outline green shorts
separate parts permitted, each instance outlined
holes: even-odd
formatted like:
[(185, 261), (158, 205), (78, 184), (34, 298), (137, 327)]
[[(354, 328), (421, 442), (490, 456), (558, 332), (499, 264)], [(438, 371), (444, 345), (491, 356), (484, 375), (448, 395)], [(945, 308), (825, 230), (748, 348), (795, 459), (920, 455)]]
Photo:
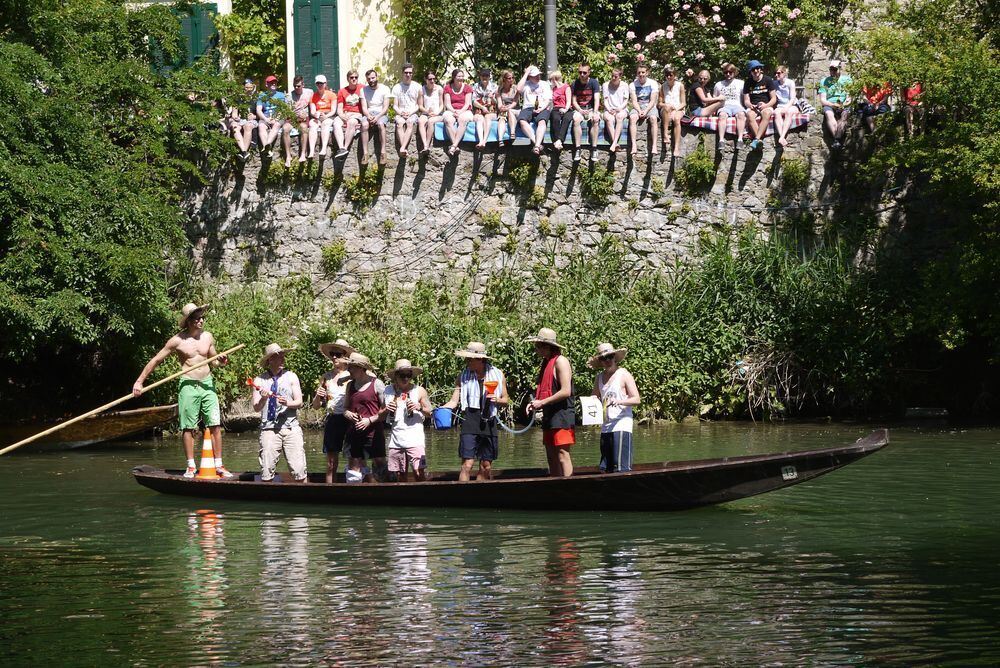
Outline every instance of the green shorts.
[(201, 380), (182, 379), (179, 385), (178, 402), (179, 424), (181, 430), (199, 430), (199, 417), (203, 422), (206, 428), (220, 425), (220, 408), (217, 394), (214, 389), (214, 383), (212, 377)]

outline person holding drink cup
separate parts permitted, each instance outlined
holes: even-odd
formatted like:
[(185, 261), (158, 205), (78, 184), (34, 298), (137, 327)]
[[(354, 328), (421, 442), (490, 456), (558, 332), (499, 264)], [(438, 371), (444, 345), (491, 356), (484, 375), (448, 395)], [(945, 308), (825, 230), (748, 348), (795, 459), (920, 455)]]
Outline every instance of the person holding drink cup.
[(323, 452), (327, 455), (326, 483), (334, 482), (349, 425), (344, 415), (346, 388), (344, 383), (350, 375), (347, 369), (347, 357), (356, 350), (343, 339), (337, 339), (336, 343), (326, 343), (319, 346), (320, 352), (333, 363), (333, 370), (325, 373), (319, 378), (317, 390), (312, 403), (313, 408), (325, 407), (327, 412), (323, 440)]
[(430, 417), (432, 409), (428, 395), (424, 388), (415, 384), (414, 377), (422, 373), (422, 367), (413, 366), (407, 358), (396, 361), (391, 377), (391, 384), (384, 389), (383, 400), (386, 411), (386, 422), (390, 429), (387, 447), (388, 461), (388, 478), (389, 482), (406, 481), (409, 469), (413, 469), (417, 481), (425, 480), (426, 462), (425, 439), (423, 422)]
[(462, 420), (459, 450), (459, 456), (462, 462), (459, 481), (470, 481), (472, 464), (478, 459), (480, 464), (477, 480), (490, 480), (492, 463), (498, 456), (498, 424), (497, 407), (509, 404), (504, 375), (500, 370), (491, 364), (484, 343), (474, 341), (469, 343), (465, 349), (457, 350), (455, 355), (466, 360), (466, 369), (459, 374), (451, 399), (442, 407), (454, 410), (461, 406)]

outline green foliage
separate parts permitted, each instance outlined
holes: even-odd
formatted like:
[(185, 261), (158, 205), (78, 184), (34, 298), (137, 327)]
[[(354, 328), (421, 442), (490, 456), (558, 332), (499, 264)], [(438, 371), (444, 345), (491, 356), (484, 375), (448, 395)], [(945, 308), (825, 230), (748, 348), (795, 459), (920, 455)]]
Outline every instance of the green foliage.
[(247, 77), (263, 80), (267, 75), (275, 74), (281, 78), (284, 70), (286, 38), (285, 33), (285, 3), (281, 0), (234, 0), (232, 14), (215, 16), (215, 23), (234, 72), (239, 79)]
[(538, 168), (538, 163), (535, 161), (525, 161), (517, 163), (509, 168), (507, 172), (507, 177), (517, 190), (523, 193), (529, 192), (534, 186)]
[(261, 176), (264, 183), (270, 186), (289, 185), (301, 186), (315, 182), (318, 175), (318, 166), (315, 161), (300, 162), (294, 161), (287, 169), (282, 161), (278, 160), (265, 161), (266, 167)]
[(716, 176), (716, 168), (714, 160), (708, 153), (705, 147), (703, 138), (699, 137), (698, 145), (694, 151), (686, 157), (682, 166), (677, 169), (675, 178), (679, 187), (689, 195), (695, 195), (705, 192), (714, 184)]
[(481, 229), (486, 236), (492, 236), (498, 234), (502, 229), (503, 225), (500, 211), (499, 210), (480, 211), (479, 215)]
[(345, 240), (339, 239), (326, 244), (321, 251), (321, 260), (320, 265), (324, 275), (328, 277), (335, 276), (342, 269), (347, 257), (347, 250)]
[(595, 163), (589, 170), (581, 170), (579, 174), (582, 195), (591, 205), (601, 208), (607, 206), (614, 192), (615, 178), (615, 172)]
[(804, 192), (807, 188), (809, 183), (810, 173), (809, 165), (804, 159), (786, 156), (782, 156), (780, 163), (780, 185), (779, 190), (786, 195), (795, 195)]
[(377, 170), (366, 170), (361, 172), (354, 178), (345, 180), (343, 184), (346, 198), (356, 211), (363, 212), (371, 208), (379, 196), (381, 187), (381, 172)]
[(546, 201), (546, 194), (544, 188), (540, 186), (534, 186), (530, 193), (525, 199), (524, 203), (526, 208), (533, 209), (538, 209)]
[[(107, 396), (120, 396), (138, 373), (137, 363), (161, 345), (172, 328), (172, 285), (183, 285), (178, 259), (186, 248), (178, 197), (184, 188), (205, 181), (205, 174), (233, 153), (232, 142), (216, 130), (218, 117), (210, 102), (233, 93), (232, 85), (216, 75), (209, 60), (164, 76), (152, 70), (149, 43), (156, 43), (171, 61), (180, 54), (180, 22), (165, 6), (128, 10), (120, 3), (101, 0), (61, 2), (6, 3), (0, 15), (0, 136), (0, 319), (5, 323), (0, 339), (0, 374), (12, 381), (2, 399), (19, 401), (25, 415), (31, 397), (44, 398), (43, 412), (84, 399), (88, 406)], [(65, 382), (66, 373), (74, 373), (75, 382)]]

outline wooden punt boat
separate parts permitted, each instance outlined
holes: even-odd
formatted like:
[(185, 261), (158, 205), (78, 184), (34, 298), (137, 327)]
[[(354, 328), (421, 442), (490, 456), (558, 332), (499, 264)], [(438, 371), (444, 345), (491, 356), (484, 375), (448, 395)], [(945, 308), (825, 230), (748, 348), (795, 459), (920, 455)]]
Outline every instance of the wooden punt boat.
[[(30, 444), (25, 448), (76, 448), (117, 439), (145, 432), (164, 425), (177, 415), (177, 404), (158, 406), (99, 414), (82, 420)], [(0, 427), (0, 442), (13, 443), (57, 425), (58, 421), (44, 425), (21, 425)]]
[(570, 478), (550, 478), (543, 469), (516, 469), (496, 470), (492, 481), (457, 482), (457, 472), (432, 473), (426, 482), (367, 484), (325, 483), (323, 473), (311, 474), (309, 483), (261, 482), (255, 472), (246, 472), (231, 480), (203, 480), (182, 478), (181, 471), (166, 471), (142, 465), (131, 471), (138, 483), (159, 492), (206, 498), (353, 505), (372, 505), (505, 508), (539, 510), (682, 510), (741, 499), (809, 481), (872, 454), (888, 444), (888, 431), (879, 429), (852, 445), (817, 450), (703, 460), (640, 464), (631, 472), (605, 474), (594, 468), (579, 469)]

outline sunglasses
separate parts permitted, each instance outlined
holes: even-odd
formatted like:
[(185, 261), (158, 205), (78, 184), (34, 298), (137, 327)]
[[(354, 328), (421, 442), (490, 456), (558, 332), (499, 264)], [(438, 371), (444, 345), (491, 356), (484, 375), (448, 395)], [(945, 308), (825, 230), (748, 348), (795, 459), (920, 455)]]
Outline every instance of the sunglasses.
[(412, 76), (413, 72), (411, 71), (404, 71), (403, 74), (405, 76)]
[(410, 372), (401, 372), (397, 374), (397, 378), (408, 380), (413, 378), (413, 374)]
[(615, 353), (606, 353), (608, 354), (601, 355), (598, 360), (605, 361), (610, 361), (614, 360), (615, 356)]
[(432, 81), (430, 82), (436, 81), (436, 77), (431, 76), (426, 78), (427, 81)]
[(356, 80), (359, 78), (356, 76), (350, 76), (349, 75), (348, 80)]

